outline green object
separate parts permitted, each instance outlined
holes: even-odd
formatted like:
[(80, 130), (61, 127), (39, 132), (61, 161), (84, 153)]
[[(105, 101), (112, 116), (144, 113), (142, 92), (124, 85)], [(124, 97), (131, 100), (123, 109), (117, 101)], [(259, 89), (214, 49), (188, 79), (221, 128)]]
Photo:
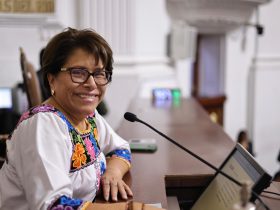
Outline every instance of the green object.
[(155, 152), (157, 150), (157, 146), (156, 141), (155, 139), (131, 139), (127, 142), (129, 142), (130, 148), (132, 152)]
[(172, 89), (172, 96), (173, 100), (177, 100), (181, 98), (181, 93), (180, 89)]

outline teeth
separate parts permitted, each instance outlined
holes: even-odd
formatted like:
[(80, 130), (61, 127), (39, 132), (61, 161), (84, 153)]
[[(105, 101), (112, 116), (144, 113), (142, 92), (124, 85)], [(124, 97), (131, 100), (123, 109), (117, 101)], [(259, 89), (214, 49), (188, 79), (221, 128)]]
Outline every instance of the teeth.
[(80, 97), (85, 98), (94, 98), (96, 96), (94, 95), (89, 95), (81, 94)]

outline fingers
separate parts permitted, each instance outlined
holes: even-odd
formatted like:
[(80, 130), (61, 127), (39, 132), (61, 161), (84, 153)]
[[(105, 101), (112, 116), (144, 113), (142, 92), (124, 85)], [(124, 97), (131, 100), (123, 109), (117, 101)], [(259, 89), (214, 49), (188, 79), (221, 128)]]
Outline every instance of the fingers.
[(110, 186), (109, 180), (104, 180), (106, 179), (102, 180), (103, 195), (104, 198), (107, 202), (109, 200)]
[(130, 187), (125, 184), (125, 189), (128, 196), (133, 197), (133, 194), (131, 189), (130, 188)]
[(111, 181), (107, 180), (103, 179), (105, 180), (102, 180), (103, 194), (105, 200), (108, 201), (109, 199), (110, 194), (113, 201), (118, 201), (118, 193), (119, 193), (122, 199), (127, 200), (128, 198), (128, 196), (133, 196), (131, 189), (121, 180), (118, 181), (112, 180)]
[(128, 185), (126, 185), (123, 181), (122, 185), (121, 185), (118, 187), (120, 195), (121, 195), (122, 199), (127, 200), (129, 195), (131, 198), (133, 195), (132, 191), (131, 190)]
[(111, 187), (110, 191), (111, 189), (111, 197), (113, 201), (117, 201), (118, 199), (117, 200), (118, 188), (118, 183), (116, 181), (112, 181), (110, 184), (110, 189)]
[(118, 189), (120, 194), (122, 198), (122, 199), (127, 200), (128, 199), (126, 189), (126, 185), (124, 182), (123, 184), (119, 184)]

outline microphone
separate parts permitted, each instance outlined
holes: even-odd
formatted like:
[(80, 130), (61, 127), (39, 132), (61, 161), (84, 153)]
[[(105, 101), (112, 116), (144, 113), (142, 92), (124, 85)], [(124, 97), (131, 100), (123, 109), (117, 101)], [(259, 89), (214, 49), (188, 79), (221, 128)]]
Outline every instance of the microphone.
[[(237, 185), (241, 187), (242, 187), (242, 184), (238, 181), (232, 177), (222, 171), (221, 170), (210, 163), (194, 153), (177, 142), (164, 134), (152, 126), (145, 122), (139, 119), (135, 114), (128, 112), (127, 111), (124, 115), (124, 118), (129, 121), (132, 122), (139, 122), (145, 125), (150, 128), (161, 136), (168, 140), (168, 141), (172, 143), (189, 154), (202, 162), (211, 168), (215, 171), (221, 174), (228, 179), (233, 182)], [(269, 207), (263, 203), (263, 202), (258, 195), (258, 194), (253, 191), (252, 192), (261, 203), (267, 210), (269, 210)]]
[(131, 122), (135, 122), (136, 121), (141, 123), (147, 126), (156, 132), (160, 135), (162, 136), (175, 145), (188, 153), (208, 166), (216, 171), (217, 171), (229, 179), (233, 182), (240, 186), (242, 186), (242, 184), (233, 178), (221, 171), (216, 167), (207, 161), (203, 159), (191, 151), (175, 141), (161, 132), (156, 129), (150, 125), (143, 121), (137, 118), (138, 117), (134, 114), (129, 112), (127, 112), (124, 114), (124, 118), (129, 121)]
[(127, 111), (124, 115), (124, 118), (127, 120), (131, 122), (135, 122), (135, 121), (139, 120), (135, 114), (128, 112)]

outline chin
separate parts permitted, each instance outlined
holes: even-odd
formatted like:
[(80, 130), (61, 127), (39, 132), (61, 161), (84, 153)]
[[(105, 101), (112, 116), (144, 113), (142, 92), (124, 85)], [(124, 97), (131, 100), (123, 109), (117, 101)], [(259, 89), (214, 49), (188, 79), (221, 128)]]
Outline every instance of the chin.
[(88, 108), (83, 108), (79, 111), (81, 112), (86, 116), (90, 115), (91, 114), (95, 111), (96, 107), (95, 105), (94, 107)]

